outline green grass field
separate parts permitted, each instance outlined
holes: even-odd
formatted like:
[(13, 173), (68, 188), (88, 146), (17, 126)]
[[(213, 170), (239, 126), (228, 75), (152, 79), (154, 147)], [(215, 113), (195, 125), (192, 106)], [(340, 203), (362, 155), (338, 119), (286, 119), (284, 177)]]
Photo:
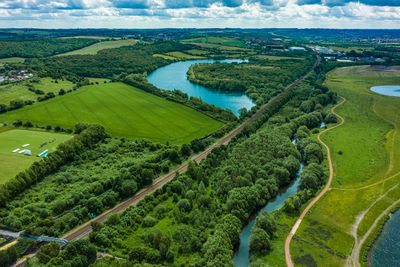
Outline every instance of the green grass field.
[(24, 62), (25, 58), (17, 57), (10, 57), (8, 58), (4, 58), (0, 59), (0, 66), (6, 63), (19, 63)]
[(109, 134), (133, 138), (144, 138), (159, 142), (182, 143), (188, 142), (195, 138), (199, 138), (220, 127), (222, 124), (190, 108), (164, 99), (122, 83), (107, 83), (82, 87), (81, 89), (72, 93), (17, 110), (5, 113), (0, 115), (0, 121), (14, 122), (19, 119), (23, 121), (30, 121), (34, 124), (58, 126), (73, 129), (76, 123), (81, 122), (95, 123), (103, 125)]
[[(27, 84), (29, 80), (23, 81), (0, 86), (0, 104), (9, 104), (11, 100), (21, 99), (22, 100), (35, 100), (41, 95), (36, 95), (35, 93), (28, 90)], [(38, 83), (32, 83), (35, 89), (42, 90), (45, 94), (49, 92), (53, 92), (57, 95), (60, 89), (64, 89), (66, 91), (73, 88), (74, 84), (70, 81), (66, 81), (58, 80), (58, 83), (55, 83), (55, 80), (51, 78), (40, 78)]]
[(291, 57), (277, 56), (261, 55), (257, 55), (257, 58), (261, 59), (276, 60), (290, 59), (305, 60), (305, 58), (297, 57)]
[(227, 46), (241, 47), (245, 47), (244, 41), (239, 39), (228, 37), (219, 37), (209, 36), (208, 38), (204, 37), (193, 38), (184, 40), (181, 41), (184, 43), (200, 43), (213, 44)]
[(137, 41), (133, 39), (127, 39), (125, 40), (107, 41), (103, 41), (80, 49), (57, 55), (55, 56), (60, 56), (81, 55), (92, 55), (96, 54), (101, 50), (105, 49), (118, 48), (118, 47), (134, 45)]
[[(371, 86), (380, 85), (400, 85), (399, 71), (395, 68), (361, 66), (336, 69), (330, 73), (326, 85), (333, 91), (346, 98), (348, 102), (335, 110), (345, 118), (345, 124), (323, 135), (322, 139), (330, 146), (334, 168), (333, 189), (327, 192), (324, 196), (311, 210), (306, 216), (291, 244), (292, 258), (298, 266), (344, 266), (351, 259), (359, 260), (351, 252), (359, 250), (367, 232), (378, 216), (389, 206), (400, 198), (400, 190), (397, 186), (400, 180), (400, 136), (398, 132), (400, 125), (400, 98), (384, 96), (369, 91)], [(342, 150), (342, 156), (337, 152)]]
[(198, 59), (204, 59), (207, 57), (192, 55), (186, 54), (182, 52), (176, 51), (172, 52), (170, 52), (163, 54), (153, 54), (153, 56), (157, 57), (161, 57), (166, 59), (175, 60), (181, 60)]
[[(50, 132), (33, 131), (29, 130), (14, 129), (3, 132), (0, 132), (0, 184), (4, 183), (16, 175), (16, 174), (30, 166), (33, 162), (41, 159), (35, 156), (45, 149), (49, 149), (50, 151), (55, 151), (57, 145), (71, 138), (71, 135), (62, 134), (58, 134)], [(21, 146), (25, 144), (31, 144), (26, 149), (31, 150), (33, 156), (25, 156), (24, 154), (14, 153), (12, 151), (18, 148), (23, 149)], [(42, 148), (39, 146), (45, 142), (49, 143)], [(50, 143), (52, 140), (55, 142)]]

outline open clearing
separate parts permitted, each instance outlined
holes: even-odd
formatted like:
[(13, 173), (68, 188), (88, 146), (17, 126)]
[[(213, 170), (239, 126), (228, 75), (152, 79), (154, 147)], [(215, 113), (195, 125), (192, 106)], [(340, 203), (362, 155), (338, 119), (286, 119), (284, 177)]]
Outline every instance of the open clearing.
[[(361, 246), (376, 219), (388, 207), (400, 198), (400, 190), (397, 185), (400, 179), (400, 136), (398, 132), (400, 125), (400, 99), (395, 97), (382, 96), (370, 91), (370, 87), (376, 85), (400, 85), (400, 77), (391, 70), (380, 71), (375, 67), (362, 66), (336, 69), (329, 74), (326, 84), (331, 90), (347, 98), (347, 103), (335, 110), (346, 119), (346, 123), (340, 127), (326, 133), (321, 139), (330, 147), (334, 169), (334, 175), (331, 189), (315, 205), (305, 217), (291, 244), (291, 253), (293, 262), (299, 266), (342, 266), (346, 264), (353, 266), (359, 266), (358, 260), (362, 253)], [(343, 151), (341, 156), (337, 151)]]
[[(22, 81), (0, 86), (0, 104), (9, 104), (11, 100), (19, 99), (24, 101), (31, 100), (35, 101), (40, 95), (35, 94), (35, 93), (28, 90), (27, 83), (31, 80), (25, 80), (27, 81)], [(55, 83), (55, 80), (51, 78), (40, 78), (37, 83), (32, 83), (34, 89), (43, 91), (45, 93), (52, 92), (57, 95), (60, 89), (64, 89), (66, 91), (72, 89), (74, 85), (71, 81), (66, 81), (58, 80), (58, 83)]]
[(208, 37), (202, 37), (183, 40), (181, 41), (184, 43), (196, 43), (213, 44), (227, 46), (241, 47), (245, 47), (244, 41), (242, 40), (229, 37), (216, 37), (210, 36)]
[[(16, 175), (16, 174), (30, 166), (33, 162), (41, 159), (35, 156), (47, 148), (50, 152), (56, 150), (57, 145), (71, 138), (71, 135), (62, 134), (58, 134), (50, 132), (33, 131), (29, 130), (14, 129), (6, 131), (0, 133), (0, 184), (4, 183)], [(25, 148), (31, 150), (32, 154), (31, 156), (25, 156), (24, 153), (20, 154), (18, 152), (14, 153), (12, 151), (18, 148), (23, 151), (22, 144), (31, 144)], [(41, 148), (42, 147), (39, 146), (46, 142), (49, 143)]]
[(101, 50), (105, 49), (118, 48), (118, 47), (134, 45), (137, 41), (133, 39), (129, 39), (125, 40), (107, 41), (102, 41), (86, 47), (76, 50), (61, 54), (55, 55), (57, 56), (61, 56), (80, 55), (94, 55)]
[(17, 57), (10, 57), (8, 58), (4, 58), (0, 59), (0, 66), (6, 63), (19, 63), (24, 62), (25, 58)]
[(109, 134), (133, 138), (144, 138), (159, 142), (167, 142), (179, 144), (189, 142), (193, 139), (202, 137), (221, 126), (220, 122), (214, 120), (203, 114), (185, 106), (164, 99), (122, 83), (108, 83), (106, 84), (92, 85), (83, 87), (77, 91), (20, 109), (5, 113), (0, 115), (0, 121), (13, 122), (17, 120), (27, 121), (44, 126), (49, 125), (72, 129), (77, 122), (95, 123), (103, 125)]

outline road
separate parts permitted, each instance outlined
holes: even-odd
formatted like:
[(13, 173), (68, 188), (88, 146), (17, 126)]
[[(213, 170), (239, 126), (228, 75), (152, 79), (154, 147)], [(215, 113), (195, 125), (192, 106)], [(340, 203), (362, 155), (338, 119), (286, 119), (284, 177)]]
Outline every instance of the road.
[[(147, 195), (152, 193), (163, 186), (174, 178), (177, 172), (180, 173), (185, 172), (188, 166), (188, 162), (185, 162), (174, 170), (167, 174), (159, 177), (153, 181), (153, 184), (141, 190), (133, 196), (117, 205), (113, 208), (105, 212), (86, 223), (72, 230), (61, 238), (71, 241), (87, 237), (91, 231), (91, 223), (96, 222), (103, 223), (109, 215), (115, 213), (121, 213), (130, 206), (134, 206)], [(319, 65), (321, 59), (319, 55), (317, 55), (317, 60), (309, 71), (285, 88), (286, 89), (273, 98), (249, 118), (233, 130), (227, 135), (212, 145), (202, 152), (192, 157), (192, 160), (198, 163), (203, 159), (215, 148), (229, 143), (231, 139), (237, 135), (245, 126), (257, 118), (274, 103), (284, 95), (290, 91), (293, 87), (297, 85)], [(24, 265), (25, 260), (19, 260), (14, 266), (18, 267)], [(34, 256), (34, 253), (28, 256)]]
[(331, 183), (333, 178), (333, 166), (329, 147), (321, 140), (321, 135), (324, 133), (340, 126), (345, 122), (344, 118), (336, 113), (335, 109), (346, 102), (346, 100), (344, 97), (340, 97), (344, 100), (333, 107), (332, 106), (331, 112), (341, 119), (341, 122), (332, 127), (331, 127), (320, 132), (317, 136), (318, 141), (324, 146), (327, 152), (327, 156), (329, 165), (329, 178), (327, 183), (323, 190), (318, 194), (318, 196), (313, 199), (303, 211), (291, 230), (285, 241), (285, 253), (286, 263), (288, 267), (293, 267), (294, 265), (291, 258), (290, 251), (290, 243), (297, 230), (305, 216), (308, 212), (314, 205), (330, 188)]

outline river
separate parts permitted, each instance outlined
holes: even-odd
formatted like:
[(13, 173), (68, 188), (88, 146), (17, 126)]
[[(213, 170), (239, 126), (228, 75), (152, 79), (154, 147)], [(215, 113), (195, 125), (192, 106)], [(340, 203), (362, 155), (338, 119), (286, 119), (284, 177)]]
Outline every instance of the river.
[(223, 62), (227, 63), (238, 62), (244, 62), (244, 60), (236, 59), (228, 59), (224, 60), (193, 60), (176, 62), (159, 68), (146, 77), (150, 83), (159, 88), (169, 90), (179, 89), (191, 96), (199, 97), (208, 104), (213, 104), (224, 109), (228, 108), (232, 110), (235, 115), (239, 115), (239, 109), (243, 108), (250, 109), (254, 106), (253, 102), (248, 96), (243, 93), (226, 93), (209, 89), (203, 86), (191, 83), (187, 78), (187, 72), (190, 66), (194, 64), (208, 63)]
[(267, 203), (249, 223), (242, 231), (240, 237), (240, 243), (238, 253), (234, 256), (233, 261), (237, 267), (246, 267), (250, 265), (250, 254), (249, 256), (250, 244), (251, 229), (255, 222), (256, 217), (260, 214), (262, 210), (269, 212), (280, 209), (284, 204), (285, 200), (297, 193), (299, 185), (299, 178), (304, 166), (302, 163), (295, 179), (292, 184), (283, 190), (273, 199)]

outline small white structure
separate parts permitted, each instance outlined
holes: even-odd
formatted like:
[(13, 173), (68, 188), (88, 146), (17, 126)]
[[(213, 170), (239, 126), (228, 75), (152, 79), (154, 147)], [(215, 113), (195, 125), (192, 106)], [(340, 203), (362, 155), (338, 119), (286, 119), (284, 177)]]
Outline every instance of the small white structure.
[(27, 147), (31, 144), (25, 144), (21, 146), (24, 148)]
[(15, 153), (19, 151), (21, 149), (19, 148), (16, 149), (11, 152)]
[(21, 154), (25, 152), (25, 149), (20, 151), (17, 153)]
[(32, 155), (31, 150), (25, 150), (25, 155), (30, 156)]
[(303, 47), (291, 47), (290, 46), (289, 51), (305, 51), (307, 50)]

